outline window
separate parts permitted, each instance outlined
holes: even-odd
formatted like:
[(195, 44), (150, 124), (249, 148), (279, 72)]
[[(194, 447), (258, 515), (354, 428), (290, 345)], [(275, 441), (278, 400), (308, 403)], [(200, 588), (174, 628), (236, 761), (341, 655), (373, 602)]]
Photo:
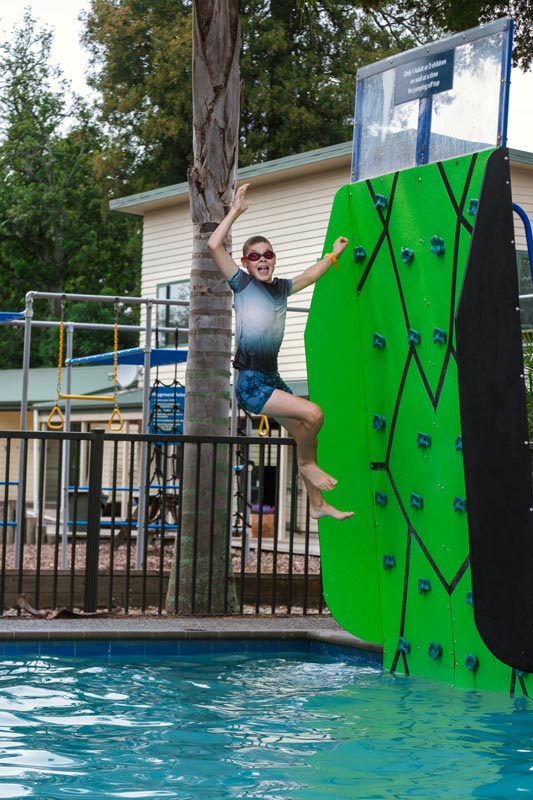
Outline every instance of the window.
[[(175, 306), (162, 304), (157, 306), (156, 318), (158, 327), (187, 328), (189, 315), (188, 306)], [(188, 302), (190, 297), (190, 281), (182, 281), (157, 286), (157, 299), (166, 299), (177, 300)], [(169, 333), (156, 333), (157, 339), (156, 345), (161, 347), (182, 345), (188, 343), (188, 333), (179, 332), (176, 337)]]

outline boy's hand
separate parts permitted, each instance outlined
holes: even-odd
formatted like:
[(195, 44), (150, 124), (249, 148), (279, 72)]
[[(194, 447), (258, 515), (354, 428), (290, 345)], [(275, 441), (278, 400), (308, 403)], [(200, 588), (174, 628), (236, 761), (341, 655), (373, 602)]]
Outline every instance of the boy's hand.
[(237, 189), (233, 202), (232, 207), (235, 212), (239, 215), (245, 212), (250, 206), (250, 202), (246, 200), (245, 196), (248, 188), (250, 184), (244, 184)]
[(349, 243), (347, 237), (338, 237), (334, 242), (332, 251), (334, 256), (337, 258), (339, 257)]

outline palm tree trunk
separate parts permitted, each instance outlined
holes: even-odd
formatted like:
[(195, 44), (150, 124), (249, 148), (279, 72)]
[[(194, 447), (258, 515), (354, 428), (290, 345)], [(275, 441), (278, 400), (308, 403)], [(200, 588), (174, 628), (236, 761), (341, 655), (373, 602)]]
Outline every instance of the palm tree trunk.
[[(215, 436), (227, 435), (230, 403), (231, 315), (231, 292), (209, 255), (206, 243), (211, 232), (224, 217), (232, 202), (235, 189), (238, 147), (240, 90), (239, 76), (240, 26), (237, 0), (193, 0), (193, 123), (194, 165), (189, 172), (190, 203), (193, 226), (193, 242), (189, 318), (189, 352), (187, 364), (184, 427), (184, 434)], [(228, 513), (228, 484), (229, 454), (223, 447), (185, 445), (180, 539), (175, 551), (167, 596), (167, 610), (172, 613), (217, 613), (234, 610), (236, 600), (229, 557), (231, 522)]]

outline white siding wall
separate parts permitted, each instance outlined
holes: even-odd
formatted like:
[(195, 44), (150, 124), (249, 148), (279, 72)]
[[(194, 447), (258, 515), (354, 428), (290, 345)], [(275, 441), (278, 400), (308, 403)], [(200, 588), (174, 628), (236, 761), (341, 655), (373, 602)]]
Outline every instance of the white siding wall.
[[(237, 222), (233, 229), (233, 250), (235, 258), (239, 262), (243, 242), (251, 235), (260, 234), (269, 238), (277, 254), (276, 276), (292, 277), (321, 257), (334, 193), (348, 180), (348, 164), (334, 170), (283, 180), (283, 173), (276, 182), (252, 184), (249, 191), (252, 206)], [(192, 244), (192, 227), (187, 201), (173, 207), (145, 214), (144, 230), (142, 296), (155, 296), (158, 284), (189, 279)], [(286, 380), (306, 379), (303, 336), (307, 315), (299, 312), (289, 312), (287, 316), (286, 333), (279, 360), (280, 372)], [(311, 288), (292, 296), (289, 305), (308, 308), (312, 295)], [(180, 367), (177, 374), (181, 381), (184, 377), (184, 367)]]
[[(243, 242), (251, 235), (260, 234), (269, 238), (277, 255), (276, 275), (288, 278), (297, 274), (321, 256), (333, 199), (337, 190), (349, 180), (349, 158), (328, 169), (324, 169), (324, 162), (319, 164), (316, 171), (309, 167), (298, 175), (284, 175), (283, 171), (253, 180), (248, 195), (253, 205), (236, 223), (233, 230), (234, 256), (239, 259)], [(171, 207), (146, 212), (144, 220), (142, 295), (156, 297), (157, 285), (189, 279), (192, 244), (192, 226), (189, 213), (188, 197), (184, 195), (176, 198), (176, 204)], [(303, 338), (307, 315), (290, 311), (287, 316), (286, 333), (279, 360), (281, 374), (287, 380), (306, 379), (305, 355)], [(511, 166), (513, 197), (533, 220), (533, 168), (514, 162)], [(289, 305), (308, 308), (312, 295), (312, 287), (291, 297)], [(526, 249), (523, 225), (515, 214), (516, 243), (517, 249)], [(167, 380), (174, 374), (174, 369), (160, 370), (160, 378)], [(186, 369), (180, 365), (176, 375), (183, 383)]]
[[(166, 208), (145, 214), (143, 234), (142, 275), (141, 293), (142, 297), (156, 297), (158, 285), (190, 279), (192, 240), (192, 226), (187, 198), (184, 202), (170, 208)], [(151, 383), (157, 377), (165, 381), (171, 380), (175, 372), (174, 368), (160, 368), (159, 372), (153, 371)], [(179, 381), (184, 383), (185, 365), (177, 365), (176, 374)], [(156, 309), (153, 310), (152, 325), (156, 324)], [(144, 323), (144, 306), (141, 317)]]

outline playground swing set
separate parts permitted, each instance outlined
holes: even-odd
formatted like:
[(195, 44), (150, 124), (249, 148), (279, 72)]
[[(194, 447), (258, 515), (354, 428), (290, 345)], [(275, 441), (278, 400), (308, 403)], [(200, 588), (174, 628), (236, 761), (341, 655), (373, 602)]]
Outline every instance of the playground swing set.
[(65, 424), (65, 418), (58, 401), (65, 400), (87, 400), (101, 402), (114, 402), (114, 408), (108, 422), (109, 429), (114, 432), (118, 432), (123, 429), (124, 421), (119, 409), (117, 394), (118, 394), (118, 353), (119, 337), (118, 314), (118, 302), (114, 303), (113, 348), (113, 375), (114, 395), (81, 395), (62, 392), (61, 384), (64, 355), (65, 309), (65, 299), (61, 298), (61, 314), (59, 328), (59, 338), (57, 368), (57, 400), (48, 417), (46, 423), (49, 430), (63, 431)]
[[(154, 305), (188, 305), (179, 300), (98, 295), (64, 294), (30, 291), (26, 296), (25, 312), (4, 314), (0, 322), (24, 329), (24, 343), (20, 413), (20, 430), (27, 430), (31, 337), (32, 327), (59, 328), (57, 398), (46, 424), (50, 431), (70, 431), (70, 404), (72, 400), (114, 403), (108, 426), (112, 433), (120, 432), (124, 422), (118, 404), (119, 369), (120, 365), (134, 365), (143, 367), (145, 379), (143, 383), (141, 407), (142, 411), (141, 434), (150, 433), (150, 373), (153, 366), (186, 361), (187, 349), (174, 350), (160, 349), (152, 347)], [(72, 366), (113, 365), (114, 394), (76, 394), (70, 391), (70, 385)], [(141, 567), (142, 553), (147, 530), (153, 526), (147, 517), (150, 483), (147, 479), (147, 469), (149, 457), (149, 441), (140, 441), (137, 519), (134, 524), (137, 532), (137, 568)], [(72, 339), (74, 330), (113, 330), (113, 352), (72, 359)], [(65, 320), (65, 305), (67, 301), (113, 303), (115, 307), (114, 324), (69, 322)], [(62, 478), (60, 515), (63, 561), (66, 561), (68, 530), (68, 507), (69, 497), (68, 466), (69, 454), (67, 441)], [(18, 565), (23, 529), (23, 517), (26, 501), (23, 491), (23, 459), (19, 465), (15, 536), (15, 560)], [(42, 321), (33, 319), (34, 303), (36, 299), (59, 300), (61, 305), (61, 317), (59, 321)], [(145, 319), (143, 326), (118, 324), (118, 309), (121, 304), (145, 306)], [(118, 350), (120, 330), (143, 333), (144, 346), (122, 350)], [(65, 367), (67, 371), (66, 391), (63, 391), (62, 380)], [(176, 328), (160, 327), (161, 332), (174, 333)], [(61, 401), (66, 403), (63, 411), (60, 406)]]

